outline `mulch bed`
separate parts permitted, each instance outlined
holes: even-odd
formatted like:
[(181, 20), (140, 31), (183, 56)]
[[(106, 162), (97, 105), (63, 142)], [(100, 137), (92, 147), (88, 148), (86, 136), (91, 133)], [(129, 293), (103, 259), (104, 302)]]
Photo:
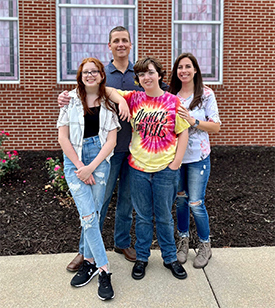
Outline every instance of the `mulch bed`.
[[(218, 146), (212, 148), (211, 161), (211, 174), (207, 189), (206, 201), (210, 222), (212, 247), (238, 247), (275, 246), (275, 213), (274, 209), (275, 181), (275, 149), (270, 147), (242, 146), (238, 147), (224, 146)], [(44, 187), (50, 183), (45, 163), (48, 156), (62, 158), (61, 151), (19, 151), (21, 169), (1, 180), (0, 189), (0, 255), (19, 255), (77, 252), (80, 232), (78, 214), (72, 200), (61, 195), (56, 190)], [(112, 250), (114, 245), (113, 236), (116, 195), (115, 191), (105, 221), (103, 234), (106, 250)], [(191, 247), (197, 247), (197, 238), (193, 219), (191, 216)], [(151, 249), (159, 249), (155, 233)], [(134, 225), (131, 230), (133, 246), (135, 241)], [(176, 222), (175, 208), (174, 204), (173, 213)]]

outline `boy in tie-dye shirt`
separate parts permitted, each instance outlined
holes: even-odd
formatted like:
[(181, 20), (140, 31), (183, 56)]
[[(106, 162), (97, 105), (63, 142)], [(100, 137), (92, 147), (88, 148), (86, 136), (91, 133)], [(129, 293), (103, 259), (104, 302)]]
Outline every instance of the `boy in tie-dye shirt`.
[(146, 58), (136, 62), (134, 69), (137, 82), (144, 88), (145, 92), (119, 92), (126, 100), (130, 109), (133, 134), (130, 146), (130, 155), (129, 159), (130, 173), (131, 199), (136, 212), (136, 261), (132, 271), (132, 278), (141, 280), (145, 275), (145, 269), (148, 263), (153, 235), (153, 222), (155, 217), (158, 242), (160, 246), (165, 268), (169, 268), (176, 278), (183, 279), (187, 277), (185, 270), (177, 260), (174, 236), (174, 221), (171, 213), (172, 205), (176, 197), (179, 177), (179, 169), (187, 145), (189, 124), (178, 116), (180, 101), (176, 96), (163, 91), (160, 86), (165, 73), (159, 61), (154, 58)]
[(188, 123), (180, 118), (177, 112), (180, 105), (181, 104), (178, 98), (167, 92), (158, 97), (151, 97), (146, 94), (146, 92), (138, 92), (134, 91), (130, 92), (120, 92), (127, 101), (131, 112), (131, 123), (133, 130), (132, 140), (130, 146), (130, 150), (131, 154), (129, 158), (129, 162), (130, 166), (141, 171), (148, 172), (157, 172), (166, 168), (173, 160), (175, 156), (177, 148), (177, 135), (181, 133), (189, 127)]

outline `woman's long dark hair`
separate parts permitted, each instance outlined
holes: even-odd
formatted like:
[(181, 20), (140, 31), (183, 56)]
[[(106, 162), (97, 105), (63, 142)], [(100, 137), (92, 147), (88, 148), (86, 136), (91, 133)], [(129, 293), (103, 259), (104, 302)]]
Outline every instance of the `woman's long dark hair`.
[(175, 62), (171, 73), (169, 78), (170, 80), (169, 92), (176, 95), (181, 89), (182, 85), (181, 81), (180, 80), (177, 75), (177, 71), (179, 64), (179, 63), (182, 59), (186, 57), (190, 59), (196, 71), (196, 74), (195, 74), (193, 79), (194, 83), (194, 97), (189, 107), (190, 110), (193, 110), (196, 106), (201, 107), (202, 101), (203, 89), (204, 87), (202, 79), (201, 71), (196, 58), (195, 58), (193, 54), (189, 53), (181, 53), (183, 54), (179, 55)]
[(102, 78), (102, 80), (99, 86), (97, 102), (101, 105), (101, 100), (103, 99), (105, 103), (107, 109), (116, 112), (115, 106), (113, 105), (109, 102), (109, 98), (106, 92), (106, 74), (104, 68), (104, 66), (98, 59), (90, 57), (91, 58), (84, 58), (78, 69), (76, 78), (77, 82), (77, 93), (83, 105), (85, 115), (87, 112), (91, 114), (91, 112), (88, 106), (86, 99), (86, 93), (85, 86), (82, 80), (82, 74), (83, 66), (87, 63), (91, 62), (95, 64), (98, 69), (100, 74)]

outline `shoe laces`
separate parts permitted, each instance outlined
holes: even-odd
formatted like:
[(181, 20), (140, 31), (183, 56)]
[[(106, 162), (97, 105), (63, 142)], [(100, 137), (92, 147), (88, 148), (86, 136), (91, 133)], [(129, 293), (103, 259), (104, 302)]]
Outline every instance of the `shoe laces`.
[(104, 288), (108, 288), (110, 284), (110, 279), (111, 273), (108, 273), (108, 274), (104, 271), (103, 270), (100, 274), (100, 283)]
[(90, 269), (91, 265), (88, 261), (84, 260), (80, 267), (78, 271), (78, 274), (81, 275), (84, 273), (85, 273)]
[(208, 243), (202, 243), (202, 241), (199, 245), (199, 247), (198, 251), (197, 256), (202, 255), (200, 256), (205, 256), (206, 254), (206, 244)]
[(182, 270), (182, 266), (178, 261), (174, 261), (172, 264), (173, 268), (178, 271), (181, 270)]
[(188, 238), (186, 237), (182, 237), (179, 241), (178, 247), (178, 251), (184, 251), (182, 252), (187, 253), (188, 247)]

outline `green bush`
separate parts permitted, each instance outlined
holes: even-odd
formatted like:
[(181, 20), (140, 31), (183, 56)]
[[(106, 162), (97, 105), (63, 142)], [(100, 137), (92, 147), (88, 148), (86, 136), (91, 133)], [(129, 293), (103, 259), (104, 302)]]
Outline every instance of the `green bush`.
[(5, 151), (2, 145), (4, 141), (8, 139), (9, 133), (4, 131), (0, 132), (0, 178), (4, 177), (7, 174), (17, 169), (20, 169), (19, 162), (20, 156), (19, 158), (18, 153), (16, 150), (12, 151), (5, 152)]
[(48, 157), (46, 161), (46, 165), (50, 178), (52, 179), (51, 184), (53, 187), (57, 188), (57, 190), (63, 193), (68, 193), (69, 189), (67, 183), (65, 179), (64, 172), (63, 164), (60, 162), (59, 158), (57, 158), (53, 159), (52, 157)]

